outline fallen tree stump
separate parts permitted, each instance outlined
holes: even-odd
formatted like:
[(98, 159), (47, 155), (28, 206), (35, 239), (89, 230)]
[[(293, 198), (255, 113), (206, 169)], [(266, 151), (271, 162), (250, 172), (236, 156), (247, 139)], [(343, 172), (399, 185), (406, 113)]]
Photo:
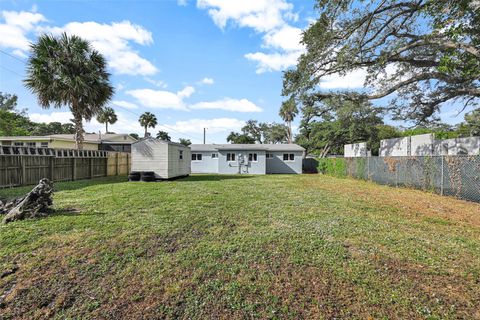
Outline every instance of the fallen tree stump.
[(53, 183), (48, 179), (45, 178), (40, 180), (39, 184), (32, 189), (29, 193), (22, 197), (8, 202), (4, 204), (0, 202), (0, 214), (5, 214), (3, 221), (3, 223), (8, 223), (13, 221), (46, 216), (51, 211), (49, 207), (53, 204), (52, 196), (53, 192)]

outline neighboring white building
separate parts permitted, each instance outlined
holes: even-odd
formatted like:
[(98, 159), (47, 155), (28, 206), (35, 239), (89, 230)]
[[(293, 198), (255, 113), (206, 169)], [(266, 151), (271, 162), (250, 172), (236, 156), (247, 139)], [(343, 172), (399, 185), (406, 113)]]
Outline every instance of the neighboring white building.
[(473, 137), (457, 138), (442, 140), (435, 140), (434, 134), (423, 134), (414, 136), (399, 138), (381, 140), (379, 154), (381, 156), (422, 156), (445, 155), (480, 155), (480, 137)]
[(249, 174), (285, 174), (292, 173), (297, 174), (302, 173), (302, 163), (304, 150), (305, 149), (295, 144), (190, 144), (191, 152), (191, 167), (192, 173)]
[(132, 159), (131, 171), (135, 171), (139, 172), (144, 171), (153, 171), (157, 179), (169, 179), (189, 175), (191, 171), (190, 168), (190, 148), (181, 144), (153, 138), (147, 138), (132, 144), (131, 160)]
[(360, 142), (362, 143), (357, 143), (344, 145), (344, 157), (367, 157), (368, 155), (367, 146), (366, 142)]
[(435, 141), (434, 145), (434, 149), (435, 155), (480, 155), (480, 137), (466, 137), (464, 138), (456, 138), (443, 140), (439, 140)]

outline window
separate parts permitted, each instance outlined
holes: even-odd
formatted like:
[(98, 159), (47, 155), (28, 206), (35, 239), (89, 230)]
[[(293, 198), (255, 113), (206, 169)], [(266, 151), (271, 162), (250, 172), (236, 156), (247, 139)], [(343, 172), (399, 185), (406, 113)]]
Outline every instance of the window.
[(183, 150), (179, 150), (179, 160), (183, 160)]
[(271, 153), (267, 153), (266, 156), (267, 159), (273, 159), (274, 157), (275, 156)]
[(257, 154), (255, 153), (249, 153), (248, 158), (250, 162), (256, 162), (258, 161), (257, 156)]
[(192, 156), (192, 161), (202, 161), (202, 154), (197, 154), (193, 153)]
[(36, 147), (36, 143), (34, 142), (29, 142), (26, 144), (30, 147)]
[(44, 148), (48, 148), (48, 142), (41, 142), (41, 147)]
[(217, 159), (218, 158), (218, 154), (216, 153), (212, 153), (211, 156), (212, 159)]
[(227, 161), (230, 162), (236, 161), (235, 160), (235, 154), (233, 153), (227, 153)]
[(22, 142), (14, 142), (14, 146), (22, 146), (25, 144)]
[(286, 161), (294, 161), (295, 157), (296, 156), (292, 153), (288, 154), (286, 153), (284, 154), (283, 155), (283, 160)]

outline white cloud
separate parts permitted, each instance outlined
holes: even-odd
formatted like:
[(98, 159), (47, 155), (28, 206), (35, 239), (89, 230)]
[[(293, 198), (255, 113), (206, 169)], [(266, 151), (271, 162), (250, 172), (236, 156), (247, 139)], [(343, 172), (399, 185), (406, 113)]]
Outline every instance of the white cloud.
[(201, 102), (191, 105), (190, 104), (190, 109), (215, 109), (231, 111), (240, 112), (260, 112), (263, 110), (252, 102), (246, 99), (239, 99), (223, 98), (225, 99), (209, 102)]
[[(188, 90), (186, 86), (186, 88), (178, 93), (174, 93), (169, 91), (146, 89), (142, 89), (130, 90), (125, 93), (132, 96), (143, 106), (151, 108), (170, 109), (183, 110), (187, 110), (187, 109), (183, 101), (183, 96), (179, 95), (183, 91)], [(185, 94), (186, 92), (182, 93)]]
[(360, 69), (349, 73), (343, 76), (337, 74), (324, 77), (320, 83), (320, 87), (323, 89), (350, 88), (360, 88), (364, 86), (365, 79), (367, 74), (365, 70)]
[(33, 29), (35, 25), (40, 22), (47, 21), (45, 17), (41, 14), (32, 12), (20, 11), (22, 12), (8, 11), (2, 11), (2, 15), (7, 25), (16, 26), (28, 31)]
[(260, 52), (244, 54), (246, 58), (257, 63), (257, 73), (262, 73), (268, 71), (281, 71), (296, 64), (298, 58), (304, 50), (304, 46), (300, 42), (302, 29), (289, 25), (288, 21), (298, 21), (298, 14), (293, 12), (293, 5), (284, 0), (255, 0), (233, 1), (211, 0), (197, 0), (197, 7), (201, 9), (206, 9), (216, 25), (221, 28), (224, 29), (229, 21), (230, 21), (241, 27), (247, 27), (252, 28), (257, 32), (264, 33), (262, 47), (270, 51), (270, 53)]
[(45, 123), (56, 122), (67, 123), (72, 121), (69, 119), (73, 119), (71, 112), (53, 112), (49, 114), (47, 114), (33, 113), (29, 115), (29, 117), (32, 121), (37, 122), (41, 122)]
[(136, 104), (129, 102), (121, 100), (115, 100), (111, 102), (114, 105), (124, 108), (132, 110), (137, 109), (138, 109), (138, 106)]
[(283, 16), (284, 12), (290, 12), (294, 6), (283, 0), (249, 0), (235, 1), (213, 0), (197, 0), (197, 7), (201, 9), (206, 9), (216, 25), (222, 29), (226, 27), (228, 21), (232, 21), (241, 27), (249, 27), (254, 29), (258, 32), (266, 32), (284, 24), (284, 20)]
[(177, 4), (181, 6), (187, 6), (188, 2), (187, 0), (177, 0)]
[(214, 84), (214, 80), (211, 78), (206, 77), (204, 78), (200, 81), (203, 84), (211, 85)]
[(168, 84), (161, 80), (157, 80), (146, 77), (145, 80), (146, 81), (156, 86), (156, 87), (165, 88), (163, 89), (167, 88)]
[(199, 134), (203, 132), (203, 128), (207, 128), (209, 134), (221, 133), (240, 130), (244, 126), (245, 122), (241, 120), (233, 118), (217, 118), (213, 119), (191, 119), (183, 121), (178, 121), (172, 125), (163, 125), (168, 129), (172, 129), (179, 132), (184, 133), (192, 133)]
[(139, 25), (133, 24), (129, 21), (115, 22), (108, 24), (103, 24), (91, 21), (89, 22), (71, 22), (62, 27), (54, 27), (42, 28), (42, 31), (50, 32), (57, 35), (63, 32), (77, 35), (91, 42), (94, 48), (105, 56), (114, 72), (119, 74), (138, 75), (152, 75), (158, 72), (158, 69), (149, 61), (141, 56), (131, 47), (130, 42), (136, 43), (140, 45), (149, 45), (153, 43), (152, 33)]
[[(116, 112), (118, 120), (114, 125), (109, 125), (109, 131), (113, 132), (122, 133), (142, 133), (143, 129), (137, 121), (132, 121), (132, 117), (130, 114), (126, 114), (122, 112)], [(54, 112), (50, 113), (43, 114), (37, 113), (33, 113), (28, 116), (32, 121), (49, 123), (50, 122), (55, 122), (68, 123), (73, 117), (71, 112)], [(99, 131), (104, 132), (105, 128), (105, 125), (98, 122), (96, 119), (92, 119), (89, 123), (84, 121), (84, 128), (86, 132), (97, 132)]]
[(181, 99), (190, 97), (195, 91), (195, 88), (191, 86), (186, 86), (185, 88), (178, 92), (177, 91), (177, 96), (181, 98)]
[(16, 56), (25, 56), (25, 52), (29, 49), (30, 42), (27, 37), (28, 33), (32, 32), (37, 24), (48, 20), (42, 15), (38, 13), (27, 12), (23, 11), (19, 12), (13, 11), (2, 11), (1, 16), (5, 22), (0, 24), (0, 47), (14, 49)]
[(256, 72), (260, 74), (269, 71), (280, 71), (285, 69), (291, 66), (295, 65), (298, 58), (302, 53), (298, 51), (293, 51), (295, 52), (279, 53), (277, 52), (268, 54), (261, 52), (251, 53), (244, 55), (248, 59), (257, 62), (257, 68)]
[(282, 28), (274, 30), (266, 34), (264, 38), (264, 46), (267, 47), (281, 49), (288, 51), (304, 51), (304, 46), (300, 42), (302, 38), (302, 30), (299, 28), (293, 27), (289, 25), (284, 25)]

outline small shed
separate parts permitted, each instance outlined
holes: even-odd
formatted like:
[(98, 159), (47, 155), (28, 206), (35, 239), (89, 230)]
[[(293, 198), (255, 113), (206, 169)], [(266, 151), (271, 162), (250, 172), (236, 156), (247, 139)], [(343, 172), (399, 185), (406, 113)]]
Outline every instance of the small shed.
[(184, 176), (188, 176), (191, 172), (191, 155), (190, 148), (181, 144), (153, 138), (150, 137), (136, 142), (132, 144), (131, 158), (132, 160), (132, 171), (142, 172), (143, 171), (150, 171), (155, 173), (156, 178), (161, 179), (169, 179)]

